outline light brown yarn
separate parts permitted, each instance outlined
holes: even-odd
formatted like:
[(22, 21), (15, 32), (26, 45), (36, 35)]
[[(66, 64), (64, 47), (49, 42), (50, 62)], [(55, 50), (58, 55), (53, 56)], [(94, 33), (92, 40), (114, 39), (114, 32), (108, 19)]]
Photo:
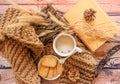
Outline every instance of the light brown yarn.
[(16, 84), (25, 84), (24, 81), (23, 81), (17, 76), (15, 76), (16, 80)]
[(7, 26), (12, 23), (16, 23), (17, 21), (17, 17), (22, 15), (26, 15), (28, 13), (25, 13), (17, 9), (11, 8), (9, 8), (6, 12), (1, 18), (0, 26), (0, 30), (2, 33), (1, 37), (2, 36), (4, 36), (11, 37), (16, 40), (20, 42), (25, 46), (26, 46), (32, 50), (35, 55), (34, 56), (35, 60), (39, 58), (40, 54), (41, 54), (43, 45), (42, 44), (38, 38), (33, 27), (31, 26), (25, 26), (11, 27), (13, 28), (9, 27), (11, 28), (7, 27)]
[(12, 67), (12, 68), (14, 71), (16, 75), (17, 76), (26, 83), (29, 84), (40, 84), (40, 78), (38, 76), (36, 65), (34, 64), (34, 60), (31, 58), (29, 49), (25, 46), (21, 46), (21, 43), (14, 40), (10, 38), (8, 38), (4, 41), (4, 45), (1, 49), (1, 51), (6, 59), (8, 60)]
[[(97, 63), (96, 62), (92, 55), (86, 52), (82, 52), (84, 53), (77, 53), (67, 59), (64, 64), (64, 70), (61, 76), (62, 77), (60, 77), (58, 82), (60, 83), (58, 84), (92, 84), (92, 82), (94, 79), (95, 75), (95, 71)], [(77, 68), (75, 69), (79, 70), (80, 75), (79, 80), (78, 80), (75, 82), (71, 80), (70, 80), (68, 76), (69, 76), (68, 73), (71, 68)]]
[(54, 52), (52, 43), (50, 43), (45, 46), (42, 54), (44, 55), (42, 56), (47, 55), (52, 55), (56, 56), (58, 55)]
[[(1, 17), (0, 24), (0, 38), (1, 36), (0, 43), (1, 41), (0, 47), (0, 51), (3, 56), (8, 60), (11, 65), (13, 70), (18, 78), (16, 79), (23, 81), (24, 81), (25, 84), (40, 84), (40, 77), (39, 77), (37, 72), (37, 68), (34, 62), (35, 61), (40, 58), (41, 55), (40, 55), (43, 49), (43, 45), (38, 38), (35, 32), (33, 27), (31, 26), (26, 26), (12, 27), (7, 27), (8, 25), (12, 23), (16, 23), (17, 21), (16, 17), (24, 14), (27, 14), (21, 11), (16, 9), (11, 8), (6, 11), (6, 13)], [(31, 57), (31, 52), (32, 54), (33, 57)]]

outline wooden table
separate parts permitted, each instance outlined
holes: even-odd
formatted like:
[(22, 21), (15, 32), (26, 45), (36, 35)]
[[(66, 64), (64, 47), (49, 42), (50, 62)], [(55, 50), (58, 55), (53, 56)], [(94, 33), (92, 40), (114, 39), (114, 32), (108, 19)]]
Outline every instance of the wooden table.
[[(39, 9), (43, 8), (47, 3), (51, 3), (59, 10), (65, 12), (68, 10), (80, 0), (13, 0), (16, 2), (26, 8)], [(120, 59), (118, 58), (119, 59), (111, 60), (108, 64), (109, 68), (104, 69), (95, 80), (95, 84), (120, 84)], [(120, 0), (97, 0), (98, 2), (105, 11), (109, 14), (111, 19), (116, 22), (119, 28), (120, 28)], [(17, 84), (15, 83), (14, 74), (11, 69), (9, 69), (10, 66), (8, 62), (1, 56), (0, 57), (0, 65), (7, 67), (6, 69), (0, 69), (0, 84)], [(97, 50), (97, 53), (94, 53), (98, 55), (103, 55), (103, 51), (104, 53), (106, 52), (115, 45), (120, 45), (120, 33), (119, 33), (115, 36), (117, 37), (117, 41), (115, 41), (111, 43), (107, 42), (109, 43), (104, 44), (101, 48)], [(5, 11), (7, 8), (12, 7), (7, 3), (4, 1), (6, 0), (0, 0), (0, 15), (2, 15)], [(120, 57), (120, 50), (115, 54), (113, 55), (116, 57)], [(43, 84), (48, 84), (48, 83), (49, 82), (49, 84), (53, 84), (55, 83), (48, 81), (47, 81), (46, 83), (43, 79)], [(116, 67), (112, 68), (113, 64), (115, 66), (116, 64)]]

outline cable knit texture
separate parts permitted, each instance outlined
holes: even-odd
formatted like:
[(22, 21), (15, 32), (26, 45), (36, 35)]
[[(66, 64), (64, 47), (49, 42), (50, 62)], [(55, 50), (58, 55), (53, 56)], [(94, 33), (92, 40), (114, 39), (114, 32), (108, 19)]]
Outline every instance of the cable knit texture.
[[(83, 44), (83, 43), (80, 42), (79, 39), (76, 38), (77, 46), (81, 48), (83, 51), (82, 53), (76, 53), (68, 58), (63, 65), (64, 69), (64, 70), (58, 81), (59, 84), (92, 84), (93, 81), (95, 77), (95, 73), (97, 65), (97, 63), (94, 57), (93, 56), (86, 48)], [(78, 71), (75, 71), (77, 73), (71, 73), (73, 75), (69, 75), (69, 73), (72, 68), (72, 71), (74, 72), (74, 69)]]
[[(68, 58), (64, 64), (64, 70), (61, 76), (62, 77), (60, 77), (58, 82), (60, 83), (58, 84), (75, 84), (73, 83), (78, 84), (92, 84), (93, 79), (94, 81), (95, 75), (95, 71), (97, 63), (96, 62), (93, 58), (92, 55), (88, 54), (90, 53), (82, 52), (84, 53), (77, 53), (72, 56)], [(74, 80), (74, 79), (75, 78), (73, 74), (73, 80), (72, 81), (69, 77), (69, 74), (68, 73), (70, 69), (71, 69), (75, 70), (74, 69), (78, 70), (79, 73), (76, 74), (79, 76), (79, 79), (75, 81)], [(76, 73), (72, 73), (74, 74)]]

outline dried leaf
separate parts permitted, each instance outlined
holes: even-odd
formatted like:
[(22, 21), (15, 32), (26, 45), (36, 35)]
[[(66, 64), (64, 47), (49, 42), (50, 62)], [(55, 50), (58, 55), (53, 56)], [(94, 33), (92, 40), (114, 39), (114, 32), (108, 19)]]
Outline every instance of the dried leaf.
[(30, 10), (27, 9), (22, 7), (22, 6), (19, 5), (14, 2), (15, 1), (10, 0), (6, 0), (9, 4), (14, 5), (12, 6), (20, 10), (28, 13), (34, 15), (38, 14), (44, 16), (48, 16), (46, 14), (40, 11), (30, 9)]
[(21, 19), (25, 20), (26, 19), (35, 20), (40, 21), (44, 21), (45, 23), (45, 19), (42, 17), (34, 15), (35, 16), (24, 16), (16, 17), (20, 20)]
[(28, 23), (14, 23), (7, 26), (7, 27), (11, 28), (15, 27), (24, 26), (28, 26), (30, 24)]
[(17, 17), (19, 20), (19, 22), (23, 22), (34, 23), (41, 25), (47, 25), (46, 21), (44, 20), (45, 19), (39, 16), (20, 16), (22, 17)]
[(34, 10), (35, 14), (37, 15), (41, 15), (47, 17), (47, 16), (48, 15), (43, 12), (36, 10)]
[(50, 16), (51, 20), (52, 20), (58, 24), (62, 26), (66, 26), (67, 25), (57, 19), (51, 12), (48, 12), (48, 13)]
[(63, 33), (74, 34), (73, 30), (64, 30), (62, 31)]
[(52, 30), (45, 30), (41, 32), (38, 36), (39, 37), (45, 36), (45, 35), (55, 31)]

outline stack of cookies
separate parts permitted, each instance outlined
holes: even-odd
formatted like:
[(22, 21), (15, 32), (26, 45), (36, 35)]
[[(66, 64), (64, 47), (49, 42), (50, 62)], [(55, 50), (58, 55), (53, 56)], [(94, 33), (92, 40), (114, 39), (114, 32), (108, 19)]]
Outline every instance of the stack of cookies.
[(56, 57), (51, 55), (47, 55), (43, 56), (43, 57), (40, 62), (38, 67), (39, 67), (38, 71), (39, 69), (39, 75), (44, 78), (49, 79), (53, 78), (62, 73), (63, 69), (62, 64), (60, 64), (60, 63)]

